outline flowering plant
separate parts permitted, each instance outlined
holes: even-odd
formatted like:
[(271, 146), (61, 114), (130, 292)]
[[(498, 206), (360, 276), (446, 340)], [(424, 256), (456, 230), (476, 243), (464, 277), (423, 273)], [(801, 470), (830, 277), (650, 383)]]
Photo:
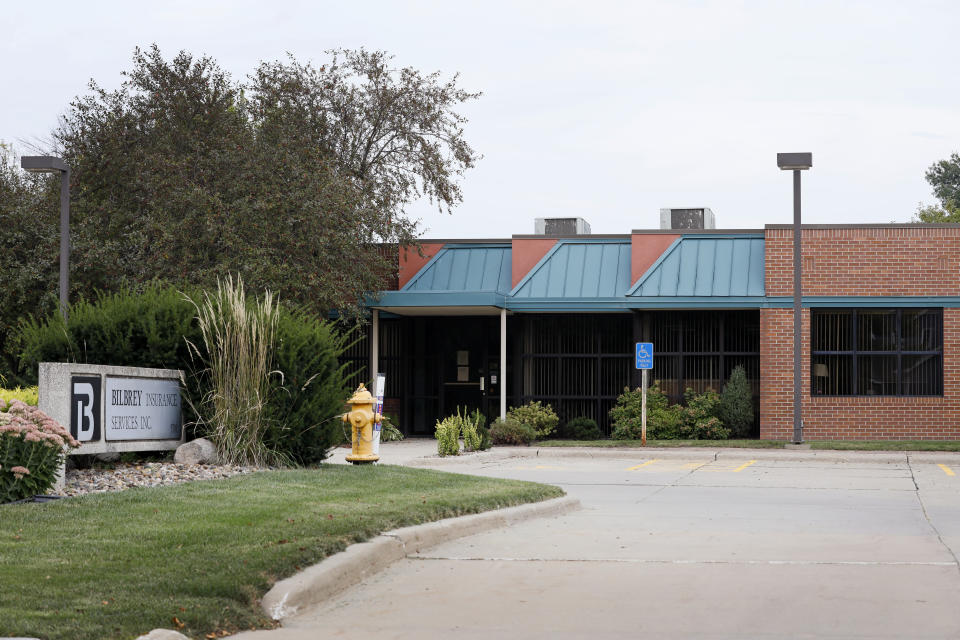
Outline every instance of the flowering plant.
[(44, 493), (54, 484), (57, 472), (69, 448), (77, 448), (79, 444), (64, 427), (37, 408), (16, 399), (8, 404), (0, 398), (0, 504)]

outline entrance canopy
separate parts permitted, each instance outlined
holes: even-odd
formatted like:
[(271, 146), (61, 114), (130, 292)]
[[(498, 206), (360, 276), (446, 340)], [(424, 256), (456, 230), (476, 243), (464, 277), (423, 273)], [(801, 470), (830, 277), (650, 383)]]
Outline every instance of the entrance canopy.
[(498, 315), (506, 306), (506, 297), (510, 290), (511, 268), (511, 247), (509, 243), (499, 244), (458, 244), (444, 247), (408, 282), (398, 291), (382, 292), (377, 300), (368, 301), (370, 307), (399, 315)]

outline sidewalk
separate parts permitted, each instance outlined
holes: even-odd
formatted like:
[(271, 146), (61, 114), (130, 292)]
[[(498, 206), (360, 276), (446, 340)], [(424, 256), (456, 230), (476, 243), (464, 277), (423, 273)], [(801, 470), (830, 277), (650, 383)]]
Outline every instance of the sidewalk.
[[(960, 452), (808, 450), (800, 449), (760, 449), (713, 447), (706, 443), (704, 447), (650, 448), (630, 447), (616, 448), (582, 447), (495, 446), (488, 451), (467, 453), (456, 456), (441, 457), (437, 455), (436, 440), (429, 438), (409, 438), (402, 441), (381, 443), (379, 463), (419, 467), (434, 467), (449, 471), (475, 463), (495, 462), (510, 458), (579, 459), (702, 459), (706, 457), (729, 460), (808, 461), (846, 463), (901, 463), (908, 457), (912, 460), (928, 463), (942, 462), (960, 466)], [(326, 462), (337, 464), (346, 464), (345, 456), (350, 452), (350, 447), (337, 447)]]

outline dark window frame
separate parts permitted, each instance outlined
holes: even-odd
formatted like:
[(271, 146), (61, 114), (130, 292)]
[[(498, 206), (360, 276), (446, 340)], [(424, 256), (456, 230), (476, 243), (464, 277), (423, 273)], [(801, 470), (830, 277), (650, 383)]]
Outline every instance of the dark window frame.
[[(810, 309), (810, 353), (809, 392), (812, 397), (874, 397), (879, 398), (902, 397), (944, 397), (944, 379), (943, 347), (944, 341), (943, 318), (943, 309), (939, 307), (847, 307), (841, 308), (825, 307)], [(871, 394), (858, 392), (858, 363), (861, 356), (892, 356), (896, 358), (895, 393)], [(895, 341), (896, 349), (877, 350), (859, 349), (859, 313), (876, 311), (894, 312), (896, 334)], [(903, 356), (936, 356), (939, 360), (938, 390), (934, 393), (922, 394), (911, 394), (903, 393)], [(931, 350), (919, 350), (903, 349), (904, 340), (902, 319), (904, 311), (936, 313), (939, 323), (938, 341), (939, 347)], [(813, 367), (815, 356), (841, 356), (850, 358), (850, 378), (849, 382), (851, 393), (845, 394), (836, 394), (817, 392)], [(813, 346), (817, 343), (816, 331), (819, 324), (815, 321), (817, 314), (839, 313), (837, 312), (850, 312), (850, 333), (849, 338), (851, 350), (814, 350)]]

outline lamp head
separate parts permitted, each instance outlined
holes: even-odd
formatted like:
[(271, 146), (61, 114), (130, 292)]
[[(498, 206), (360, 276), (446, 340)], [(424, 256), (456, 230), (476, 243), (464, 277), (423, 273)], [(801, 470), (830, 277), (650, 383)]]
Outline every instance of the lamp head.
[(52, 156), (23, 156), (21, 159), (21, 168), (29, 172), (36, 173), (44, 173), (65, 172), (70, 169), (64, 160), (58, 157)]
[(782, 170), (809, 170), (812, 166), (812, 153), (808, 152), (802, 152), (800, 153), (777, 153), (777, 161), (778, 167)]

